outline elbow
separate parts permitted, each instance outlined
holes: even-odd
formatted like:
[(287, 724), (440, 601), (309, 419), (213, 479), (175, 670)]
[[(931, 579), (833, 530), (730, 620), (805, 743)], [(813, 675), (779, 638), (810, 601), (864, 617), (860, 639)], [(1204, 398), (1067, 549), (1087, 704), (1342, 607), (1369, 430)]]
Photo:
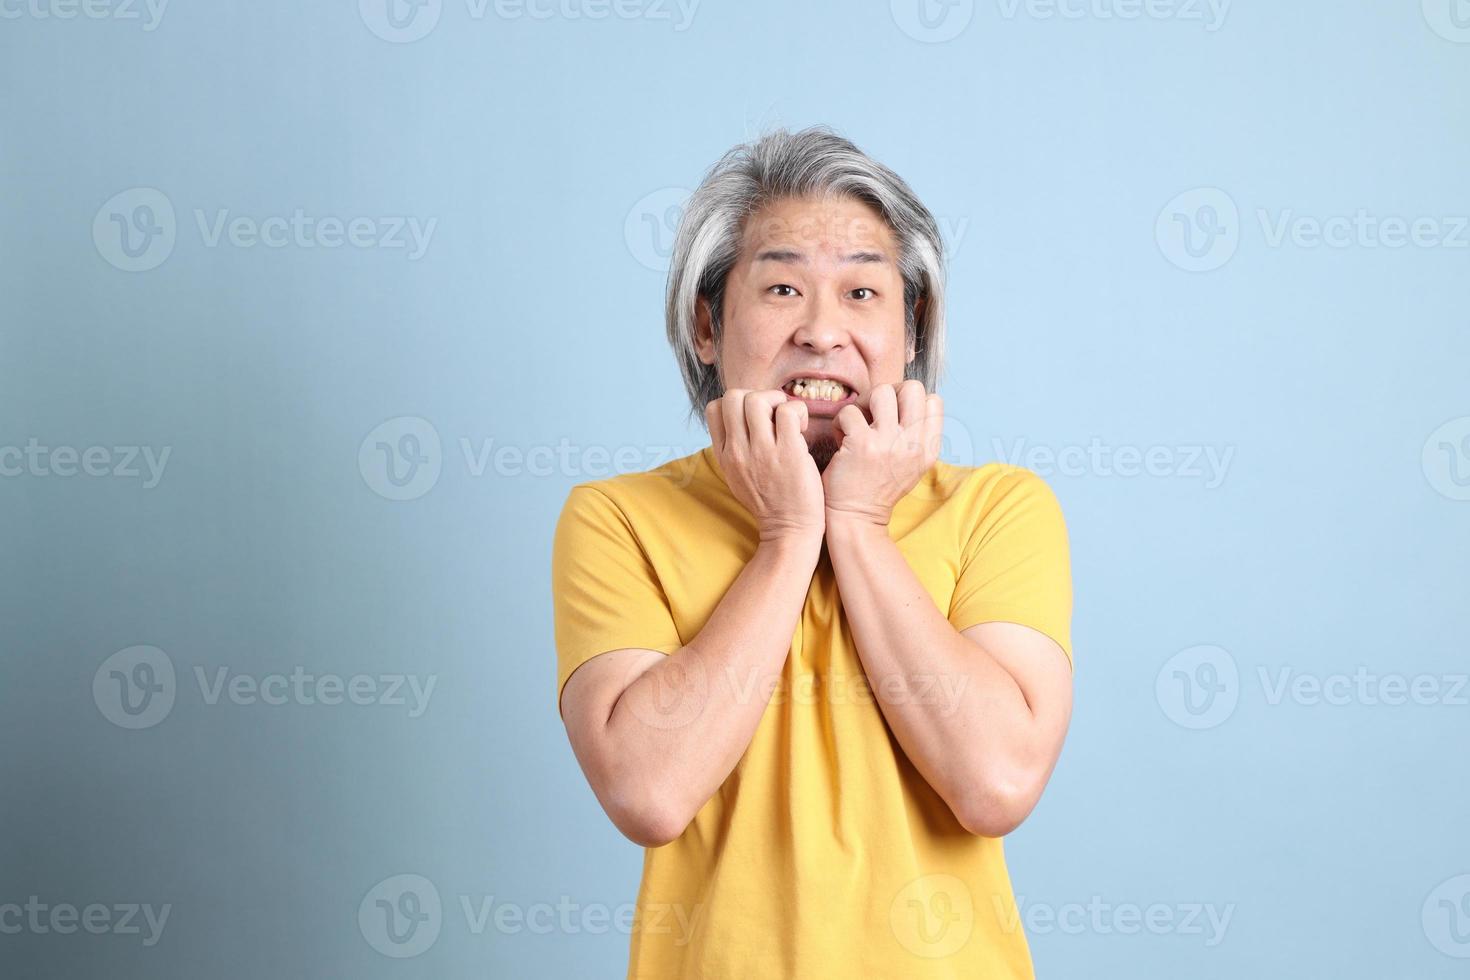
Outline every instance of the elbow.
[(632, 842), (646, 848), (662, 847), (680, 837), (693, 819), (693, 814), (683, 810), (670, 794), (646, 791), (634, 794), (611, 792), (603, 807), (617, 829)]
[(613, 818), (613, 823), (622, 834), (641, 848), (658, 848), (679, 839), (690, 822), (668, 814), (654, 813), (624, 814)]
[(961, 826), (972, 835), (991, 838), (1000, 838), (1008, 835), (1018, 828), (1032, 812), (1039, 798), (1039, 787), (1033, 787), (1030, 781), (1012, 780), (1000, 780), (991, 778), (975, 781), (951, 803), (951, 808)]

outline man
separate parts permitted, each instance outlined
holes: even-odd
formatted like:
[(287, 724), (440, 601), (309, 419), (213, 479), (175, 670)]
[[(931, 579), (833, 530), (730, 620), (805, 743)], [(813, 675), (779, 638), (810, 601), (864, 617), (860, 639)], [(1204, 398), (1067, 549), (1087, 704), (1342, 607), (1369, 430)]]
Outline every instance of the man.
[(606, 814), (628, 838), (646, 847), (628, 977), (669, 978), (1004, 978), (1033, 976), (999, 840), (1035, 807), (1060, 751), (1071, 712), (1071, 589), (1066, 529), (1053, 493), (1033, 472), (1011, 466), (958, 467), (939, 461), (943, 403), (933, 391), (942, 364), (944, 271), (936, 222), (900, 178), (827, 129), (777, 132), (727, 153), (689, 199), (676, 240), (668, 288), (667, 327), (694, 408), (703, 407), (712, 445), (657, 469), (574, 486), (555, 530), (553, 584), (560, 709), (575, 755)]

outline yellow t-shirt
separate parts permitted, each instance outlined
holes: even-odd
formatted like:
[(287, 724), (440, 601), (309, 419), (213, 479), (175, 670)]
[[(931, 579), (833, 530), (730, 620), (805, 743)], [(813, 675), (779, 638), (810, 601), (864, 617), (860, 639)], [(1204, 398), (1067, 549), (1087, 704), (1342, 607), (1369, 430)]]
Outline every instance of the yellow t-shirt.
[[(893, 978), (897, 980), (1031, 978), (1033, 971), (999, 840), (969, 834), (903, 753), (868, 687), (824, 548), (778, 686), (741, 761), (677, 841), (646, 851), (630, 946), (629, 978), (740, 980)], [(711, 447), (651, 470), (580, 484), (570, 491), (555, 532), (552, 572), (559, 693), (575, 669), (600, 653), (635, 646), (672, 654), (695, 637), (757, 547), (754, 519), (728, 490)], [(962, 468), (941, 461), (893, 509), (889, 532), (921, 582), (957, 630), (988, 621), (1020, 622), (1052, 637), (1071, 659), (1071, 588), (1067, 533), (1051, 488), (1029, 470), (1000, 463)], [(953, 702), (954, 692), (934, 685), (936, 711)]]

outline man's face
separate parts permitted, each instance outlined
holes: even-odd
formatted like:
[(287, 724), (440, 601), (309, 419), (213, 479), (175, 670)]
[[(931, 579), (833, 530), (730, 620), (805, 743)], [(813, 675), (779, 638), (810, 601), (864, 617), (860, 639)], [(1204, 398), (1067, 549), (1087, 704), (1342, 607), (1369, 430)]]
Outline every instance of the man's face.
[(738, 259), (730, 272), (724, 297), (721, 341), (717, 349), (712, 339), (707, 304), (701, 298), (697, 318), (697, 350), (702, 363), (718, 365), (724, 389), (784, 389), (790, 399), (805, 400), (810, 418), (805, 437), (819, 468), (823, 470), (842, 440), (834, 417), (843, 406), (854, 402), (866, 411), (868, 395), (876, 384), (900, 383), (913, 352), (905, 347), (903, 286), (893, 234), (876, 210), (852, 197), (837, 197), (824, 202), (811, 198), (792, 198), (772, 203), (747, 220)]

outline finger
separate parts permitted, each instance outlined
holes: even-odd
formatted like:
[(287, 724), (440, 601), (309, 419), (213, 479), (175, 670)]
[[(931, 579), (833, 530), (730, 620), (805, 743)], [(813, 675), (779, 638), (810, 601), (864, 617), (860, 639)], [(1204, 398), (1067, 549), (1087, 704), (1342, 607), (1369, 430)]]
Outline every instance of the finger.
[(807, 427), (809, 418), (808, 409), (805, 403), (800, 401), (788, 401), (777, 406), (774, 413), (774, 426), (778, 448), (800, 447), (804, 452), (806, 447), (803, 435)]
[(776, 406), (788, 400), (786, 394), (779, 390), (763, 390), (751, 392), (747, 395), (744, 402), (744, 410), (749, 442), (752, 452), (773, 452), (775, 447), (775, 434), (773, 416)]
[(705, 416), (713, 447), (717, 453), (723, 453), (725, 445), (725, 428), (721, 405), (721, 399), (713, 399), (706, 405)]
[(895, 389), (892, 384), (883, 384), (875, 387), (871, 393), (870, 408), (874, 428), (886, 428), (896, 426), (898, 421), (898, 409)]
[(849, 404), (841, 409), (836, 416), (836, 421), (845, 439), (870, 430), (862, 411), (855, 404)]
[(727, 392), (721, 400), (721, 410), (725, 427), (726, 453), (733, 458), (747, 458), (750, 450), (744, 413), (744, 400), (749, 390), (743, 389), (734, 389)]
[(926, 418), (926, 393), (922, 382), (915, 379), (910, 379), (903, 382), (897, 390), (898, 422), (905, 429), (922, 426)]
[(944, 414), (942, 397), (937, 394), (928, 394), (926, 401), (926, 415), (923, 428), (926, 451), (926, 466), (932, 466), (938, 459), (942, 450)]

